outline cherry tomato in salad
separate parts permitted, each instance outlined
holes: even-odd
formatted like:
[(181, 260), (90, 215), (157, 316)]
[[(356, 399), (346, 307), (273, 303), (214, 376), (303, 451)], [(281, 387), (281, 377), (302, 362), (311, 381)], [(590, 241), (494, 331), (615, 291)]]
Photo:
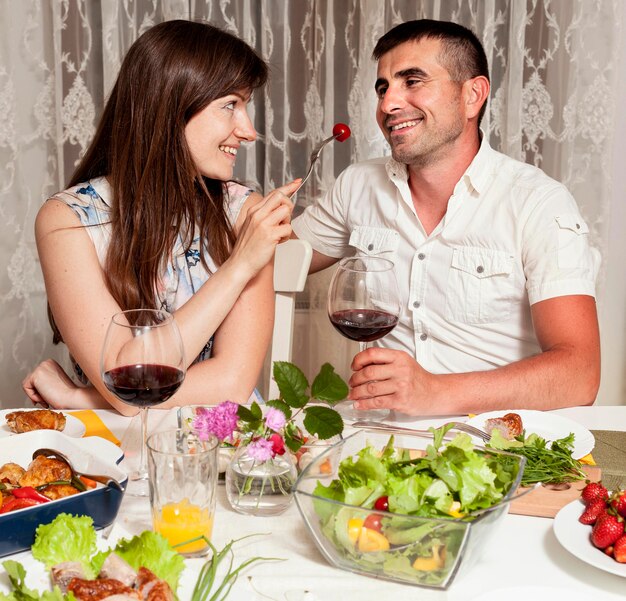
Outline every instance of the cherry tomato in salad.
[(363, 523), (363, 527), (374, 531), (381, 532), (382, 530), (382, 515), (373, 513), (367, 516)]
[(342, 142), (349, 138), (351, 134), (351, 130), (350, 130), (349, 126), (343, 123), (338, 123), (334, 125), (334, 126), (332, 131), (333, 135), (337, 141)]
[(374, 504), (374, 508), (377, 510), (382, 511), (388, 511), (389, 507), (388, 496), (382, 496), (378, 498)]

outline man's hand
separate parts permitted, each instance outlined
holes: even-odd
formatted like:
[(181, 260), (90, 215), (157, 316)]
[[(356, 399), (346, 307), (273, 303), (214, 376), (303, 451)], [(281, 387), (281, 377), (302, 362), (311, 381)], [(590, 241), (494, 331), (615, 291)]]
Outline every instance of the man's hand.
[(350, 399), (355, 400), (355, 409), (391, 409), (411, 415), (441, 414), (441, 408), (431, 402), (435, 397), (436, 376), (425, 370), (408, 354), (402, 351), (374, 347), (361, 352), (354, 357), (351, 367), (354, 372), (349, 381), (350, 389)]

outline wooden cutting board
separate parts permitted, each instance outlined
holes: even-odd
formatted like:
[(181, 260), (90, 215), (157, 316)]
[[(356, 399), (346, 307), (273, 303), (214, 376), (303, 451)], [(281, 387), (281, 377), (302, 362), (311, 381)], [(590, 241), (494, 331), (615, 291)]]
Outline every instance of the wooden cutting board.
[[(525, 495), (519, 499), (513, 501), (510, 506), (508, 513), (541, 517), (555, 517), (559, 510), (564, 506), (576, 499), (580, 498), (580, 494), (586, 483), (585, 480), (569, 483), (568, 487), (563, 490), (559, 490), (549, 485), (545, 486), (540, 485), (534, 490)], [(601, 469), (596, 466), (584, 466), (584, 470), (587, 474), (588, 480), (594, 482), (600, 481), (601, 477)]]

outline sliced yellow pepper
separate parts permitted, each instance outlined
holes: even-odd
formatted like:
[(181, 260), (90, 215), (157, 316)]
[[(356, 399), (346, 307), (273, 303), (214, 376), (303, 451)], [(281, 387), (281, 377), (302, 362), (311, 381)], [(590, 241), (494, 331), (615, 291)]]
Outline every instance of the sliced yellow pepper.
[(363, 526), (363, 519), (353, 518), (348, 521), (348, 536), (351, 542), (356, 545)]
[(432, 571), (440, 569), (444, 567), (445, 563), (446, 550), (444, 545), (434, 545), (432, 549), (433, 555), (430, 557), (418, 557), (414, 562), (412, 566), (415, 569), (421, 571)]
[(359, 535), (358, 542), (358, 550), (362, 552), (368, 552), (385, 551), (390, 549), (390, 544), (387, 538), (381, 533), (371, 529), (363, 527)]

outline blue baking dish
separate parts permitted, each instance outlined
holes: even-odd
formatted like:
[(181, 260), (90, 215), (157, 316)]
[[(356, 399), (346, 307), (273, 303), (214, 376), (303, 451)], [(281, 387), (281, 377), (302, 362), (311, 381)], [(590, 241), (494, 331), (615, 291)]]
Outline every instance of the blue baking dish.
[[(88, 515), (93, 519), (95, 528), (103, 528), (112, 523), (116, 517), (125, 492), (98, 484), (97, 488), (85, 491), (75, 495), (0, 515), (0, 557), (19, 552), (30, 548), (33, 544), (37, 526), (51, 522), (59, 513), (68, 513), (74, 515)], [(10, 462), (16, 463), (26, 469), (32, 460), (32, 453), (39, 448), (47, 448), (59, 451), (69, 458), (77, 472), (88, 474), (102, 474), (116, 479), (125, 491), (128, 480), (127, 474), (118, 465), (124, 457), (123, 451), (117, 446), (109, 441), (99, 437), (72, 438), (58, 431), (46, 430), (39, 430), (0, 439), (0, 466)]]

